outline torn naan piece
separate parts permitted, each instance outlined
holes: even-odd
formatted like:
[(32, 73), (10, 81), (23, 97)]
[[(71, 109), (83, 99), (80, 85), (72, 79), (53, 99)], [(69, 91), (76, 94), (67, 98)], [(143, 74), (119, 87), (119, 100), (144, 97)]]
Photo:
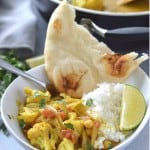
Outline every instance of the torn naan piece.
[(139, 64), (149, 58), (146, 54), (138, 58), (137, 59), (138, 54), (134, 52), (129, 53), (125, 55), (117, 54), (107, 47), (103, 42), (99, 42), (93, 35), (91, 35), (89, 31), (82, 26), (78, 24), (74, 21), (75, 19), (75, 10), (64, 0), (56, 9), (53, 13), (50, 19), (48, 27), (46, 39), (44, 52), (45, 66), (45, 70), (49, 79), (54, 85), (59, 92), (63, 92), (73, 97), (80, 97), (84, 94), (96, 88), (97, 83), (104, 82), (104, 81), (109, 82), (122, 82), (137, 68)]

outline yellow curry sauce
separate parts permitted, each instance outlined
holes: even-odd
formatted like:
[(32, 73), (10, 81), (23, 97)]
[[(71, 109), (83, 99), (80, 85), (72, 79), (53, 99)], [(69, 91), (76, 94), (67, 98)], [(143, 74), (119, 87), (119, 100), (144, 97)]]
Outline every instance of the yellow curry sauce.
[(106, 11), (117, 12), (133, 12), (148, 11), (149, 9), (149, 1), (147, 0), (136, 0), (128, 4), (122, 5), (118, 5), (116, 1), (117, 0), (104, 0), (104, 8)]
[(125, 4), (120, 5), (117, 0), (81, 0), (83, 1), (77, 0), (72, 0), (70, 3), (76, 6), (85, 8), (89, 9), (93, 9), (97, 10), (113, 12), (122, 12), (126, 13), (129, 12), (133, 12), (148, 11), (149, 9), (149, 1), (147, 0), (136, 0), (132, 2)]
[[(54, 149), (61, 150), (91, 150), (91, 149), (95, 150), (99, 149), (94, 147), (94, 143), (98, 136), (103, 136), (99, 133), (99, 129), (103, 123), (103, 120), (93, 113), (87, 113), (87, 108), (91, 105), (91, 101), (83, 105), (83, 99), (78, 99), (72, 98), (64, 94), (61, 94), (55, 97), (51, 97), (51, 94), (48, 92), (44, 92), (37, 90), (33, 90), (29, 88), (25, 88), (24, 91), (26, 95), (25, 104), (20, 104), (19, 108), (18, 119), (20, 125), (25, 135), (33, 146), (41, 150), (56, 150)], [(115, 142), (107, 139), (103, 142), (104, 148), (102, 149), (108, 149), (116, 146), (120, 142)]]

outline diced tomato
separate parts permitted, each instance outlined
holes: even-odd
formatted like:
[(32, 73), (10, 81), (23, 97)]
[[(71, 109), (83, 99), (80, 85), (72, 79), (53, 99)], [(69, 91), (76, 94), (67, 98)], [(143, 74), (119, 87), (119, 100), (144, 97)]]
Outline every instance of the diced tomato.
[(63, 120), (65, 120), (66, 116), (65, 112), (61, 111), (59, 111), (58, 114), (61, 118)]
[(60, 132), (62, 132), (62, 137), (65, 138), (69, 139), (70, 140), (74, 143), (76, 143), (78, 139), (78, 136), (74, 133), (73, 132), (73, 131), (66, 129), (64, 129)]
[(56, 113), (52, 110), (48, 109), (44, 109), (41, 113), (46, 119), (54, 119), (56, 117)]
[(71, 140), (72, 134), (71, 132), (67, 132), (65, 135), (65, 139), (66, 138)]
[(70, 134), (73, 132), (70, 130), (66, 129), (62, 129), (61, 133), (62, 132), (63, 139), (66, 135), (67, 134), (69, 133)]
[(72, 112), (72, 107), (68, 105), (66, 107), (69, 112)]

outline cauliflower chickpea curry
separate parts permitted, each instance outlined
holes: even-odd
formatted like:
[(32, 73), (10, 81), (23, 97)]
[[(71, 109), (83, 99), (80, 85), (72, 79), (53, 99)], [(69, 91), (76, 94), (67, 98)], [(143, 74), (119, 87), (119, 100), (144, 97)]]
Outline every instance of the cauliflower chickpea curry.
[[(87, 100), (85, 104), (84, 104), (82, 99), (72, 98), (62, 93), (55, 97), (51, 97), (51, 95), (48, 91), (44, 92), (36, 90), (33, 90), (29, 88), (24, 88), (24, 91), (27, 96), (26, 97), (25, 104), (20, 104), (19, 109), (18, 119), (21, 129), (22, 127), (23, 132), (32, 145), (41, 150), (96, 150), (98, 149), (94, 144), (98, 136), (101, 136), (101, 134), (98, 130), (104, 122), (100, 117), (97, 117), (96, 112), (87, 113), (88, 107), (92, 106), (92, 99)], [(115, 146), (119, 143), (108, 139), (103, 140), (103, 149), (107, 149), (111, 148)]]

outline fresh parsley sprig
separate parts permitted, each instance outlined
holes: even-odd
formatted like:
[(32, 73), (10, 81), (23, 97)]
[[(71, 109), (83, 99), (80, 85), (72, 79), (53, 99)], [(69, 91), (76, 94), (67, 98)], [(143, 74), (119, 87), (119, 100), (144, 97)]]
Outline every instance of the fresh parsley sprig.
[(93, 98), (92, 100), (91, 98), (87, 100), (86, 103), (87, 106), (90, 107), (93, 105)]
[[(0, 58), (8, 62), (18, 68), (22, 70), (26, 70), (29, 69), (29, 66), (22, 60), (20, 58), (16, 56), (15, 51), (11, 50), (12, 51), (9, 51), (4, 54), (0, 54)], [(17, 76), (1, 68), (0, 69), (0, 100), (4, 92), (8, 86), (16, 77)], [(4, 131), (2, 132), (6, 135), (10, 135), (9, 134), (4, 124), (0, 118), (0, 131)]]

